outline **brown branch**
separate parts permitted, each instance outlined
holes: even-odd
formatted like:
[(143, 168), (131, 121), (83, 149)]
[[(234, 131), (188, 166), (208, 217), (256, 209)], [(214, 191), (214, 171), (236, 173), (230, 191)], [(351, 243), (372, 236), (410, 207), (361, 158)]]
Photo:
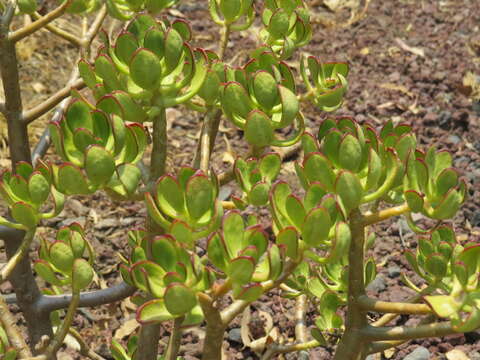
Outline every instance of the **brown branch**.
[(182, 331), (181, 326), (185, 318), (184, 316), (180, 316), (173, 320), (173, 326), (166, 352), (164, 356), (164, 360), (176, 360), (180, 348), (182, 335)]
[(405, 340), (431, 337), (440, 337), (456, 333), (450, 322), (439, 322), (441, 323), (436, 323), (421, 325), (414, 327), (399, 326), (391, 327), (379, 327), (367, 326), (359, 331), (364, 340), (375, 341)]
[(199, 303), (204, 314), (207, 325), (205, 331), (206, 335), (205, 337), (202, 356), (202, 360), (221, 360), (222, 356), (222, 346), (223, 338), (226, 327), (225, 323), (223, 322), (223, 318), (219, 310), (214, 305), (213, 299), (204, 293), (199, 293), (198, 296)]
[(371, 298), (366, 295), (363, 295), (358, 298), (358, 303), (361, 308), (366, 311), (370, 311), (382, 313), (409, 314), (416, 315), (420, 315), (431, 314), (432, 312), (431, 308), (425, 304), (418, 304), (399, 302), (390, 302), (382, 301)]
[[(71, 34), (68, 32), (52, 24), (48, 24), (44, 26), (47, 30), (61, 38), (69, 42), (75, 46), (80, 48), (82, 45), (82, 40), (76, 36)], [(37, 20), (41, 19), (42, 17), (38, 12), (34, 12), (32, 15), (33, 18)]]
[(20, 357), (31, 357), (32, 355), (28, 347), (20, 330), (17, 328), (15, 319), (8, 308), (8, 306), (2, 297), (0, 297), (0, 320), (1, 324), (7, 335), (9, 341), (12, 346), (17, 350)]
[(304, 343), (290, 344), (280, 345), (282, 344), (274, 344), (269, 347), (270, 351), (269, 357), (265, 357), (266, 353), (262, 359), (263, 360), (267, 360), (276, 354), (281, 354), (294, 352), (301, 351), (305, 351), (317, 347), (321, 345), (317, 340), (312, 340)]
[(89, 358), (93, 360), (106, 360), (106, 359), (93, 351), (90, 347), (84, 340), (80, 334), (75, 329), (71, 327), (68, 332), (72, 336), (73, 336), (80, 346), (80, 354)]
[(71, 90), (75, 89), (79, 90), (85, 87), (84, 79), (77, 79), (71, 82), (51, 96), (46, 100), (40, 104), (31, 109), (24, 112), (22, 116), (22, 121), (26, 123), (30, 123), (49, 111), (60, 103), (61, 101), (70, 96)]
[(89, 29), (82, 40), (82, 46), (81, 50), (82, 52), (82, 57), (87, 58), (90, 51), (90, 47), (93, 40), (98, 33), (102, 25), (107, 14), (107, 10), (106, 5), (103, 5)]
[(54, 20), (63, 15), (67, 8), (71, 4), (72, 0), (67, 0), (49, 13), (37, 20), (32, 23), (21, 28), (8, 35), (8, 40), (13, 43), (17, 42), (30, 35), (37, 31)]
[(0, 39), (4, 38), (3, 37), (3, 34), (7, 34), (9, 30), (10, 25), (14, 15), (17, 4), (17, 0), (11, 0), (6, 4), (5, 8), (4, 15), (0, 17)]
[(30, 248), (30, 246), (34, 237), (35, 231), (28, 231), (25, 235), (20, 245), (17, 250), (13, 256), (9, 257), (7, 264), (1, 269), (0, 274), (0, 283), (2, 283), (9, 278), (9, 277), (21, 261), (24, 259)]
[[(226, 326), (250, 304), (250, 301), (241, 300), (237, 300), (228, 307), (221, 311), (221, 319), (222, 323)], [(263, 288), (263, 292), (265, 293), (277, 287), (287, 279), (295, 269), (299, 262), (295, 261), (288, 261), (282, 274), (274, 281), (270, 280), (262, 283)]]

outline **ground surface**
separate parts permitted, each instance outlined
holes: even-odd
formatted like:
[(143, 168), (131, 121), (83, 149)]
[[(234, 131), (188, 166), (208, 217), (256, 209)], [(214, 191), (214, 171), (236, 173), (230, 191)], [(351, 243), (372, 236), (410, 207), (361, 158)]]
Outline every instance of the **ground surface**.
[[(422, 146), (432, 145), (454, 152), (456, 167), (461, 170), (470, 187), (470, 197), (453, 223), (461, 239), (480, 240), (480, 110), (475, 111), (461, 83), (468, 70), (480, 75), (480, 2), (475, 0), (429, 1), (373, 0), (365, 19), (347, 29), (327, 29), (320, 25), (315, 25), (314, 38), (305, 51), (326, 60), (347, 60), (350, 64), (349, 89), (344, 107), (336, 113), (350, 115), (361, 121), (368, 121), (379, 127), (386, 121), (405, 122), (413, 126)], [(126, 229), (142, 223), (145, 212), (142, 203), (112, 204), (101, 193), (89, 198), (79, 197), (68, 201), (66, 209), (58, 219), (49, 222), (39, 231), (48, 235), (58, 226), (77, 221), (86, 227), (97, 254), (98, 286), (102, 287), (118, 281), (116, 252), (126, 254)], [(72, 47), (44, 32), (22, 43), (19, 54), (22, 61), (21, 76), (27, 106), (35, 105), (66, 83), (76, 54)], [(378, 239), (374, 252), (380, 264), (378, 268), (380, 275), (369, 291), (383, 300), (403, 301), (412, 294), (399, 280), (400, 272), (410, 273), (402, 254), (405, 248), (415, 248), (415, 239), (402, 220), (397, 220), (378, 229)], [(136, 325), (133, 315), (134, 306), (127, 300), (120, 304), (84, 310), (75, 325), (95, 351), (108, 358), (108, 345), (113, 333), (118, 339), (134, 330)], [(431, 359), (447, 359), (446, 354), (455, 347), (473, 360), (480, 359), (480, 332), (440, 339), (413, 341), (382, 357), (397, 360), (403, 359), (417, 347), (422, 346), (428, 350)], [(262, 336), (263, 322), (261, 315), (271, 318), (275, 327), (288, 338), (293, 336), (293, 304), (274, 293), (252, 307), (252, 334)], [(179, 109), (169, 113), (175, 134), (172, 140), (172, 161), (176, 164), (190, 164), (197, 137), (197, 120)], [(193, 20), (194, 31), (203, 33), (195, 39), (195, 46), (213, 48), (219, 31), (210, 24), (204, 2), (184, 1), (172, 15), (182, 15)], [(216, 168), (228, 168), (231, 155), (225, 151), (229, 143), (237, 153), (243, 153), (244, 149), (237, 131), (225, 124), (219, 142), (215, 164)], [(258, 359), (257, 355), (242, 347), (239, 331), (240, 323), (236, 321), (225, 340), (229, 359)], [(237, 55), (237, 63), (244, 61), (246, 54), (241, 51), (255, 42), (250, 34), (235, 35), (226, 57)], [(202, 334), (199, 330), (186, 334), (183, 349), (188, 360), (200, 359), (199, 343)], [(332, 349), (317, 349), (310, 352), (310, 359), (331, 360)], [(317, 126), (323, 115), (310, 107), (306, 112), (309, 127)], [(0, 167), (9, 166), (4, 144), (0, 143)], [(32, 129), (32, 142), (38, 138), (43, 122)], [(415, 320), (400, 318), (397, 323), (415, 324)], [(162, 342), (168, 341), (168, 328), (162, 330)], [(284, 171), (283, 177), (293, 179), (292, 171)], [(9, 293), (9, 285), (2, 285), (2, 293)], [(5, 128), (0, 119), (0, 139)], [(67, 360), (73, 353), (68, 349), (64, 355)], [(448, 360), (461, 359), (454, 358), (450, 352)], [(293, 169), (291, 162), (286, 168)]]

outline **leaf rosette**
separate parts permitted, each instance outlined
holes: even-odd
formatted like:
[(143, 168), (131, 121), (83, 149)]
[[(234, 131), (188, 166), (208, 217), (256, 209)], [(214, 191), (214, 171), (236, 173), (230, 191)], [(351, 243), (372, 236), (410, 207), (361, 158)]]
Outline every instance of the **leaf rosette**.
[[(42, 238), (39, 250), (39, 259), (34, 263), (34, 268), (38, 275), (53, 286), (71, 286), (73, 292), (77, 293), (89, 286), (94, 277), (93, 263), (94, 255), (94, 251), (90, 244), (86, 239), (83, 229), (78, 223), (74, 223), (69, 226), (61, 228), (57, 232), (55, 241), (50, 242)], [(86, 261), (85, 257), (89, 258)]]
[[(48, 163), (44, 162), (40, 160), (34, 169), (29, 163), (23, 162), (17, 163), (15, 174), (8, 170), (2, 173), (0, 179), (0, 199), (4, 200), (10, 208), (10, 212), (14, 222), (9, 221), (0, 216), (0, 225), (22, 229), (26, 230), (35, 228), (41, 219), (48, 219), (56, 216), (62, 211), (65, 199), (65, 196), (56, 189), (54, 185), (52, 166)], [(53, 204), (53, 209), (48, 212), (44, 212), (44, 205), (49, 203), (49, 198)]]
[(310, 101), (321, 110), (330, 112), (336, 110), (342, 105), (344, 95), (347, 90), (347, 82), (346, 78), (349, 72), (349, 64), (342, 62), (327, 62), (323, 63), (316, 57), (311, 56), (300, 61), (300, 70), (303, 81), (306, 86), (307, 92), (304, 98)]
[(312, 34), (312, 30), (310, 22), (310, 15), (307, 7), (302, 0), (268, 0), (264, 2), (264, 9), (262, 13), (262, 22), (264, 27), (259, 34), (264, 43), (273, 51), (279, 59), (286, 59), (292, 56), (295, 50), (300, 47), (305, 46), (311, 40)]
[[(276, 146), (289, 146), (298, 141), (304, 129), (304, 120), (299, 108), (299, 103), (295, 93), (295, 86), (291, 70), (285, 63), (276, 61), (272, 53), (262, 52), (243, 67), (227, 71), (226, 81), (221, 92), (221, 103), (222, 109), (227, 118), (244, 131), (246, 141), (255, 147)], [(296, 131), (289, 139), (279, 139), (274, 132), (287, 127), (295, 123)]]
[(82, 59), (79, 63), (79, 71), (87, 86), (92, 89), (97, 100), (96, 107), (107, 112), (117, 114), (125, 120), (140, 122), (150, 120), (157, 115), (159, 109), (174, 106), (186, 102), (198, 93), (206, 77), (208, 58), (206, 52), (201, 49), (193, 49), (188, 43), (192, 35), (190, 27), (185, 21), (177, 20), (170, 23), (157, 21), (148, 14), (141, 14), (131, 21), (127, 26), (116, 38), (115, 43), (111, 44), (107, 35), (103, 36), (104, 46), (92, 65)]
[(182, 167), (176, 176), (168, 174), (161, 177), (156, 183), (153, 193), (146, 193), (145, 197), (148, 213), (155, 222), (164, 229), (175, 236), (181, 242), (193, 247), (195, 240), (208, 235), (218, 228), (223, 212), (221, 202), (217, 200), (218, 184), (215, 175), (209, 177), (202, 172), (188, 167)]
[(104, 112), (94, 108), (86, 102), (81, 100), (76, 100), (68, 108), (62, 120), (50, 123), (49, 128), (57, 152), (66, 163), (53, 167), (53, 177), (55, 185), (59, 191), (65, 194), (90, 194), (99, 189), (105, 189), (122, 198), (127, 198), (134, 194), (141, 179), (141, 172), (135, 165), (142, 157), (148, 142), (147, 134), (143, 126), (137, 123), (126, 124), (123, 119), (116, 115), (109, 116)]

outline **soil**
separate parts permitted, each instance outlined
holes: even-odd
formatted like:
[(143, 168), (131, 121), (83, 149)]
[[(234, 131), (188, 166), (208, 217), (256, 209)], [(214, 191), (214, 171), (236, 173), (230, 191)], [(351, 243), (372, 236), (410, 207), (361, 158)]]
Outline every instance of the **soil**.
[[(346, 28), (328, 28), (320, 24), (315, 25), (313, 39), (305, 51), (326, 61), (343, 60), (350, 62), (349, 88), (344, 106), (335, 114), (352, 116), (361, 122), (369, 122), (378, 128), (388, 120), (410, 124), (414, 129), (422, 147), (434, 146), (452, 151), (455, 165), (462, 173), (469, 186), (469, 198), (452, 223), (460, 240), (480, 241), (480, 104), (470, 97), (470, 89), (462, 85), (462, 79), (469, 71), (480, 76), (480, 2), (473, 0), (386, 0), (373, 0), (364, 19)], [(56, 227), (76, 221), (85, 226), (97, 254), (96, 267), (99, 276), (96, 287), (104, 287), (118, 282), (118, 253), (126, 255), (128, 251), (126, 236), (127, 229), (142, 225), (145, 211), (142, 203), (114, 203), (100, 192), (91, 197), (75, 197), (68, 200), (65, 210), (58, 218), (44, 223), (39, 232), (45, 236), (51, 235)], [(39, 103), (65, 84), (75, 59), (75, 49), (47, 32), (43, 32), (22, 42), (19, 52), (25, 105), (29, 107)], [(414, 293), (401, 283), (400, 274), (405, 273), (421, 286), (419, 278), (414, 276), (402, 255), (404, 249), (415, 249), (416, 241), (403, 220), (396, 220), (376, 228), (377, 241), (372, 255), (377, 259), (379, 277), (368, 293), (383, 300), (403, 301)], [(75, 326), (93, 350), (110, 360), (108, 347), (113, 335), (125, 340), (121, 335), (135, 330), (134, 306), (128, 299), (120, 303), (81, 311), (75, 322)], [(270, 321), (287, 342), (294, 337), (293, 302), (280, 297), (275, 291), (252, 305), (250, 332), (255, 339), (264, 335), (264, 325)], [(383, 354), (382, 359), (400, 360), (419, 346), (427, 347), (433, 359), (447, 359), (446, 354), (454, 348), (461, 351), (471, 359), (480, 359), (480, 331), (438, 339), (416, 340), (400, 346), (393, 352)], [(173, 134), (170, 166), (186, 165), (191, 162), (198, 137), (198, 120), (180, 108), (169, 112)], [(189, 0), (181, 2), (170, 15), (191, 18), (197, 46), (213, 49), (219, 37), (218, 30), (209, 20), (206, 1), (197, 2)], [(228, 168), (235, 153), (245, 153), (245, 146), (238, 131), (223, 123), (214, 160), (216, 170), (221, 171)], [(229, 328), (224, 343), (228, 359), (259, 359), (258, 355), (243, 346), (240, 336), (240, 319)], [(234, 57), (237, 65), (245, 61), (247, 53), (243, 50), (254, 46), (255, 38), (251, 33), (235, 33), (227, 49), (227, 59)], [(202, 331), (195, 329), (185, 334), (182, 344), (182, 355), (189, 360), (200, 359)], [(309, 106), (305, 112), (309, 128), (315, 128), (326, 115)], [(328, 347), (311, 350), (309, 359), (324, 360), (332, 358), (333, 349)], [(6, 129), (0, 126), (0, 168), (9, 164), (2, 132)], [(37, 140), (48, 116), (34, 123), (31, 133), (32, 143)], [(294, 182), (293, 161), (286, 164), (282, 177)], [(419, 319), (400, 317), (391, 324), (415, 325)], [(66, 349), (62, 356), (66, 359), (80, 359), (72, 349)], [(166, 325), (162, 330), (162, 345), (167, 342), (170, 328)], [(315, 309), (309, 308), (306, 325), (312, 325)], [(7, 283), (0, 287), (4, 295), (12, 290)], [(311, 11), (321, 12), (325, 11), (316, 4)], [(285, 359), (298, 359), (297, 353)]]

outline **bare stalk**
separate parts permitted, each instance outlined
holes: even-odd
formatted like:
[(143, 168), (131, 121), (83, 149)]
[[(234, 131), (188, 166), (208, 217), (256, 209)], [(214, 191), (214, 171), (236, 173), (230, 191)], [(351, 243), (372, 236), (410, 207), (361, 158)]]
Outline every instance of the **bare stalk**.
[(373, 299), (365, 295), (359, 297), (358, 301), (360, 307), (364, 310), (368, 311), (372, 311), (382, 313), (386, 313), (405, 314), (420, 315), (431, 314), (432, 312), (431, 308), (425, 304), (418, 304), (398, 302), (387, 302)]
[(363, 219), (363, 223), (365, 226), (374, 224), (383, 221), (392, 217), (401, 215), (411, 210), (406, 203), (401, 205), (394, 207), (378, 211), (378, 212), (371, 213), (364, 215)]
[(167, 152), (167, 138), (166, 115), (165, 108), (162, 108), (159, 113), (157, 117), (153, 119), (153, 131), (152, 138), (153, 142), (150, 169), (150, 183), (155, 182), (159, 177), (165, 173), (166, 166)]
[(429, 324), (416, 326), (416, 327), (399, 326), (391, 327), (379, 327), (367, 326), (361, 330), (361, 336), (370, 341), (388, 341), (405, 340), (432, 337), (440, 337), (456, 333), (449, 321)]
[(173, 326), (166, 352), (164, 356), (165, 360), (176, 360), (180, 347), (181, 343), (182, 331), (181, 326), (185, 318), (186, 317), (182, 316), (177, 318), (173, 322)]
[(10, 257), (6, 265), (1, 269), (0, 274), (0, 283), (4, 282), (11, 275), (14, 270), (18, 265), (25, 257), (29, 250), (33, 239), (35, 234), (35, 228), (34, 230), (28, 231), (14, 255)]
[(61, 346), (73, 322), (75, 314), (80, 298), (80, 293), (74, 293), (69, 306), (65, 317), (62, 322), (60, 326), (57, 330), (53, 338), (48, 345), (44, 353), (47, 359), (53, 359), (56, 353)]
[(20, 330), (17, 328), (15, 319), (8, 308), (8, 306), (4, 300), (4, 299), (0, 297), (0, 320), (1, 324), (7, 335), (9, 341), (12, 346), (17, 350), (20, 357), (31, 357), (32, 355), (28, 347)]
[(222, 345), (224, 333), (226, 329), (226, 325), (224, 323), (219, 309), (215, 306), (212, 298), (203, 293), (199, 293), (198, 296), (199, 303), (204, 314), (207, 325), (206, 326), (206, 334), (203, 346), (202, 360), (222, 360)]
[(8, 35), (8, 40), (15, 43), (32, 34), (45, 26), (50, 23), (54, 20), (63, 15), (66, 10), (70, 5), (72, 0), (66, 0), (66, 1), (46, 15), (28, 25), (21, 28)]
[(365, 294), (364, 269), (365, 222), (359, 210), (353, 210), (351, 214), (350, 227), (352, 235), (352, 240), (349, 251), (348, 288), (347, 314), (346, 319), (345, 331), (338, 345), (335, 353), (334, 360), (364, 360), (366, 356), (366, 345), (359, 331), (367, 326), (366, 312), (360, 305), (359, 298)]
[[(82, 43), (81, 39), (74, 35), (52, 24), (48, 24), (43, 27), (55, 35), (69, 42), (73, 45), (77, 47), (81, 47)], [(42, 18), (42, 14), (41, 16), (38, 12), (36, 12), (32, 14), (32, 16), (35, 20), (38, 20)]]
[(51, 96), (46, 100), (33, 108), (24, 112), (22, 116), (22, 121), (26, 123), (30, 123), (37, 119), (58, 105), (61, 101), (70, 96), (71, 90), (74, 89), (80, 90), (86, 85), (82, 79), (77, 79), (71, 82)]

